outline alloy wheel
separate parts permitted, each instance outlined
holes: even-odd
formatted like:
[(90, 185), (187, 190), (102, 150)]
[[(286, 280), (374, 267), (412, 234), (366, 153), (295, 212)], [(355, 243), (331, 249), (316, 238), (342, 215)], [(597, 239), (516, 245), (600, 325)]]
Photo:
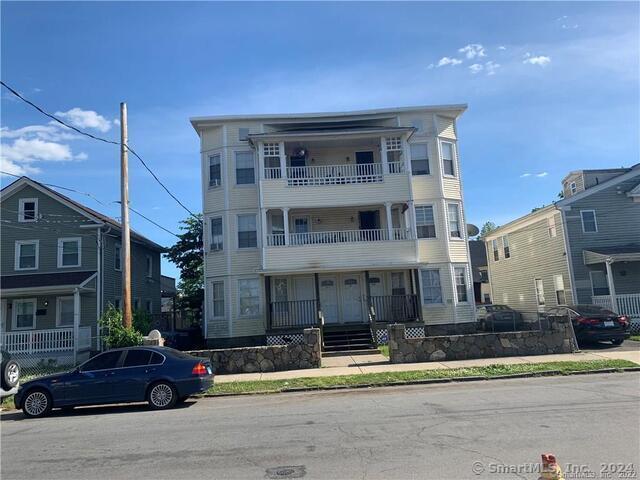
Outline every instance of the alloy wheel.
[(162, 408), (168, 406), (171, 402), (173, 398), (173, 393), (172, 388), (168, 385), (164, 383), (160, 383), (152, 388), (150, 395), (150, 399), (153, 405), (156, 407)]
[(36, 391), (28, 395), (25, 401), (24, 406), (25, 410), (29, 415), (34, 416), (38, 416), (43, 414), (47, 409), (49, 401), (45, 393), (40, 391)]

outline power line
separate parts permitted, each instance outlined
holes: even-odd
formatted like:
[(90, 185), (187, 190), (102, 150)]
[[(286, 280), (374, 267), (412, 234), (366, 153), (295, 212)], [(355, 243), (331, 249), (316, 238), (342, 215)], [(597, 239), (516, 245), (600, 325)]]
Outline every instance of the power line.
[[(44, 115), (50, 118), (64, 126), (80, 134), (88, 137), (92, 139), (106, 143), (120, 146), (121, 142), (111, 140), (96, 136), (90, 133), (77, 128), (65, 122), (54, 115), (49, 113), (34, 103), (24, 97), (18, 92), (9, 86), (3, 81), (0, 80), (0, 84), (9, 90), (14, 95)], [(123, 144), (141, 163), (144, 167), (152, 176), (159, 185), (185, 210), (193, 217), (198, 217), (194, 213), (179, 200), (157, 176), (138, 153), (127, 144)]]

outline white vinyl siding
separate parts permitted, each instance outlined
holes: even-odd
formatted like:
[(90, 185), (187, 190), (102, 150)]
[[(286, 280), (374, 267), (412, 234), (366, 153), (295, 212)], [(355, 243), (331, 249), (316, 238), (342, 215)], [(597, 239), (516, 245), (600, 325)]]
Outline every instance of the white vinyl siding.
[(36, 222), (38, 218), (38, 198), (19, 198), (19, 203), (18, 222)]
[(443, 302), (441, 281), (440, 280), (440, 271), (437, 269), (426, 269), (422, 270), (421, 269), (423, 301), (424, 304), (442, 304)]
[(595, 210), (581, 210), (580, 212), (582, 223), (582, 229), (583, 233), (597, 233), (598, 231), (596, 216)]
[(58, 268), (79, 267), (81, 264), (81, 237), (75, 237), (73, 238), (62, 238), (58, 239), (57, 256), (57, 264)]
[(548, 225), (549, 238), (555, 238), (557, 234), (556, 222), (556, 218), (555, 216), (547, 219)]
[(417, 231), (418, 238), (436, 238), (436, 227), (434, 213), (434, 209), (432, 205), (421, 205), (415, 207)]
[(16, 271), (33, 270), (37, 270), (39, 265), (39, 240), (19, 240), (15, 242), (15, 263), (14, 267)]
[(36, 299), (22, 299), (20, 300), (13, 300), (12, 305), (12, 309), (13, 313), (12, 318), (12, 330), (23, 330), (34, 329), (36, 325), (36, 314), (37, 304)]
[(74, 325), (74, 297), (70, 296), (66, 297), (57, 297), (56, 304), (56, 327), (68, 327)]
[(255, 164), (254, 157), (252, 152), (236, 152), (235, 155), (236, 177), (236, 185), (246, 185), (255, 184)]
[(237, 215), (238, 233), (238, 248), (253, 248), (257, 247), (257, 216), (252, 214)]
[(256, 279), (238, 279), (238, 290), (239, 316), (244, 317), (254, 317), (260, 315), (260, 290), (259, 279), (255, 278)]

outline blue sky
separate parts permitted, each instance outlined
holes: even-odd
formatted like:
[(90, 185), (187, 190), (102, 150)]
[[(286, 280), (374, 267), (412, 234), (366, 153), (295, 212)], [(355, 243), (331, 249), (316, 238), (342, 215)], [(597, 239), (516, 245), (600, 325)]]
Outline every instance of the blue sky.
[[(572, 169), (628, 166), (639, 161), (639, 6), (638, 2), (470, 3), (108, 3), (2, 2), (2, 79), (39, 105), (94, 133), (117, 140), (119, 101), (128, 102), (130, 142), (175, 194), (194, 211), (201, 210), (198, 139), (188, 120), (191, 116), (224, 114), (323, 111), (430, 104), (466, 103), (470, 106), (458, 124), (467, 220), (479, 225), (488, 220), (501, 224), (555, 199), (563, 176)], [(48, 120), (2, 91), (2, 169), (30, 175), (36, 179), (89, 192), (106, 203), (119, 199), (119, 148), (76, 137), (48, 125)], [(131, 206), (173, 231), (185, 213), (131, 158)], [(133, 227), (161, 244), (170, 245), (175, 238), (133, 215)], [(120, 214), (116, 203), (106, 207), (80, 195), (71, 196), (114, 217)], [(176, 268), (164, 261), (164, 274), (177, 275)]]

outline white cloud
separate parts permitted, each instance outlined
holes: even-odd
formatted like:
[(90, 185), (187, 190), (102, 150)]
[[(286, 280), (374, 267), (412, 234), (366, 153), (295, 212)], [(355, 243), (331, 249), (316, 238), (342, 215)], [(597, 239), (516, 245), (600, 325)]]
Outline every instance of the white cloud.
[(546, 177), (548, 174), (548, 172), (544, 171), (545, 172), (535, 173), (537, 174), (528, 173), (524, 173), (520, 175), (520, 178), (524, 178), (534, 176), (540, 178)]
[(110, 130), (112, 126), (110, 121), (105, 118), (94, 111), (88, 110), (83, 110), (77, 107), (76, 107), (66, 112), (56, 112), (55, 115), (67, 121), (72, 125), (79, 128), (92, 128), (104, 133)]
[(502, 45), (498, 47), (498, 50), (507, 50), (507, 47)]
[(520, 178), (523, 178), (528, 177), (532, 175), (531, 173), (524, 173), (520, 175)]
[(489, 61), (485, 63), (485, 70), (487, 75), (492, 76), (490, 75), (495, 75), (497, 69), (501, 67), (501, 65), (492, 61)]
[(577, 24), (570, 24), (572, 25), (566, 24), (562, 24), (561, 28), (564, 29), (575, 29), (579, 28), (579, 25)]
[(70, 140), (81, 138), (77, 135), (69, 132), (72, 132), (56, 122), (52, 122), (47, 125), (32, 125), (13, 130), (7, 127), (0, 128), (0, 138), (36, 138), (53, 141)]
[(533, 56), (528, 51), (524, 56), (523, 63), (528, 64), (543, 66), (543, 67), (551, 63), (551, 57), (542, 55), (538, 56)]
[(462, 63), (462, 61), (458, 59), (449, 57), (444, 57), (439, 60), (439, 61), (436, 66), (439, 67), (450, 65), (454, 66)]
[(12, 142), (2, 143), (0, 146), (0, 158), (1, 170), (16, 175), (27, 175), (42, 172), (37, 163), (42, 162), (59, 162), (80, 161), (88, 159), (87, 153), (81, 152), (75, 155), (69, 145), (45, 140), (41, 138), (29, 138), (26, 136), (14, 137), (15, 132), (27, 130), (31, 132), (30, 127), (26, 127), (14, 131), (6, 128), (2, 129), (3, 138), (12, 138)]
[(459, 49), (458, 52), (465, 54), (467, 59), (473, 59), (477, 57), (485, 57), (486, 55), (484, 48), (481, 44), (469, 44)]
[(476, 64), (473, 64), (468, 67), (470, 71), (474, 74), (480, 73), (483, 69), (484, 68), (482, 64)]
[(548, 172), (544, 171), (546, 172), (543, 172), (536, 174), (536, 177), (543, 178), (541, 177), (546, 177), (548, 174)]

